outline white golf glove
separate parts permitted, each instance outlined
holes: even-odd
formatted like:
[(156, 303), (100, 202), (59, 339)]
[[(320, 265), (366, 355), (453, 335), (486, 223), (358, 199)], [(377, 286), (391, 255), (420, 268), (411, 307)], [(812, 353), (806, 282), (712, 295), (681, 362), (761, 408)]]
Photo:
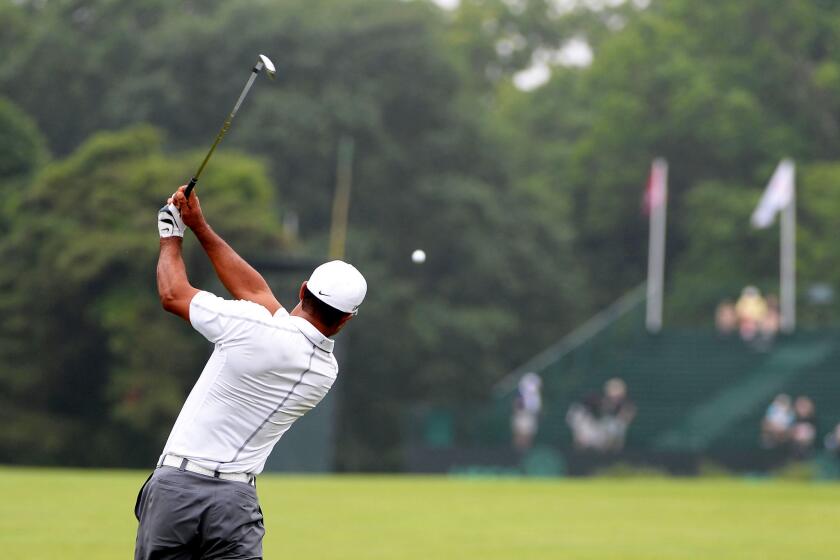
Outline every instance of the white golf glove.
[(180, 214), (179, 210), (172, 204), (168, 204), (160, 209), (158, 215), (158, 225), (159, 233), (161, 238), (178, 237), (183, 237), (186, 228)]

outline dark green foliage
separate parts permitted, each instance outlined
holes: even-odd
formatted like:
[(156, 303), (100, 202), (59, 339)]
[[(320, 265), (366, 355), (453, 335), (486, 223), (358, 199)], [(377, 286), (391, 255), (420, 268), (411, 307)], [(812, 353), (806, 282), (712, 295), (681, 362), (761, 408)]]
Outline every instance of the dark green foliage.
[[(0, 90), (36, 121), (58, 161), (46, 167), (39, 135), (16, 110), (0, 104), (0, 118), (12, 123), (0, 132), (0, 166), (11, 160), (17, 179), (2, 182), (0, 300), (0, 416), (14, 421), (0, 436), (0, 459), (142, 462), (153, 456), (204, 356), (197, 336), (159, 310), (154, 295), (154, 210), (176, 185), (187, 180), (210, 143), (260, 51), (272, 56), (279, 69), (278, 82), (257, 84), (202, 180), (199, 190), (211, 221), (249, 256), (275, 255), (290, 244), (278, 236), (278, 216), (293, 212), (300, 217), (299, 255), (325, 254), (339, 138), (351, 136), (356, 144), (347, 257), (366, 274), (371, 290), (359, 316), (342, 335), (348, 354), (342, 365), (338, 464), (341, 469), (396, 469), (400, 463), (401, 418), (406, 408), (419, 400), (445, 404), (483, 399), (500, 377), (606, 303), (645, 278), (647, 223), (641, 213), (641, 197), (651, 158), (662, 155), (670, 161), (669, 256), (669, 322), (709, 322), (715, 302), (750, 282), (775, 291), (777, 230), (752, 231), (747, 219), (779, 158), (795, 157), (800, 167), (800, 284), (824, 282), (840, 289), (836, 263), (837, 155), (840, 151), (840, 68), (836, 60), (840, 11), (830, 2), (705, 1), (673, 0), (591, 8), (584, 1), (564, 13), (548, 0), (462, 0), (460, 9), (445, 13), (426, 1), (324, 0), (193, 2), (93, 0), (84, 2), (0, 2)], [(513, 88), (511, 77), (574, 39), (585, 39), (595, 52), (591, 66), (553, 66), (550, 82), (528, 93)], [(302, 275), (273, 277), (284, 304), (291, 305)], [(196, 282), (210, 283), (212, 274), (192, 243), (188, 262)], [(89, 436), (100, 455), (69, 458), (71, 440)], [(411, 264), (409, 254), (420, 247), (429, 255), (423, 266)], [(802, 308), (805, 319), (825, 312)], [(261, 162), (231, 154), (243, 150)]]
[(0, 128), (3, 132), (0, 136), (0, 182), (6, 184), (14, 180), (29, 179), (39, 167), (45, 162), (47, 153), (44, 138), (31, 118), (10, 102), (0, 97)]
[[(672, 292), (671, 318), (680, 321), (708, 318), (717, 298), (736, 295), (741, 286), (752, 283), (777, 291), (778, 230), (751, 232), (748, 218), (779, 159), (788, 155), (798, 161), (800, 196), (806, 200), (819, 188), (810, 183), (810, 164), (835, 158), (840, 151), (840, 73), (835, 59), (840, 35), (840, 9), (832, 3), (796, 2), (770, 6), (761, 1), (655, 1), (645, 10), (625, 10), (607, 33), (597, 33), (592, 66), (581, 68), (555, 68), (550, 83), (535, 91), (504, 96), (511, 128), (520, 125), (533, 141), (522, 159), (533, 164), (521, 172), (543, 188), (551, 187), (571, 199), (576, 251), (586, 262), (593, 301), (605, 303), (645, 277), (647, 222), (641, 212), (641, 198), (651, 159), (660, 155), (670, 163), (670, 194), (668, 248)], [(800, 216), (800, 272), (804, 280), (812, 266), (811, 244), (821, 245), (807, 231), (825, 229), (825, 218), (803, 209)], [(824, 273), (820, 280), (840, 288), (837, 275)], [(834, 207), (826, 187), (819, 202)]]
[[(49, 165), (25, 193), (7, 234), (0, 242), (0, 290), (4, 296), (0, 300), (0, 396), (3, 418), (11, 429), (0, 432), (0, 461), (100, 464), (150, 463), (201, 366), (208, 347), (185, 323), (162, 311), (157, 299), (154, 274), (157, 249), (155, 211), (186, 174), (197, 156), (173, 158), (161, 154), (161, 133), (145, 126), (120, 132), (95, 135), (68, 158)], [(202, 193), (208, 198), (203, 207), (222, 231), (245, 252), (282, 242), (271, 211), (274, 196), (260, 164), (240, 156), (220, 153), (214, 169), (208, 172)], [(217, 288), (207, 267), (201, 266), (197, 244), (187, 239), (192, 284), (203, 289)]]
[[(31, 19), (12, 57), (0, 64), (0, 82), (23, 107), (33, 112), (57, 154), (68, 153), (93, 131), (147, 121), (166, 131), (169, 146), (200, 150), (208, 145), (239, 91), (257, 52), (271, 54), (279, 68), (278, 83), (257, 85), (199, 186), (205, 205), (218, 204), (213, 184), (233, 188), (226, 176), (214, 183), (213, 173), (233, 172), (221, 154), (237, 146), (263, 158), (285, 207), (267, 201), (259, 208), (276, 213), (293, 211), (300, 216), (302, 249), (315, 256), (325, 251), (339, 137), (352, 136), (356, 144), (348, 256), (366, 274), (372, 291), (360, 316), (346, 333), (339, 464), (346, 469), (399, 467), (400, 418), (405, 407), (420, 398), (447, 401), (482, 398), (507, 370), (575, 323), (585, 306), (580, 273), (569, 253), (571, 230), (555, 222), (568, 205), (530, 187), (520, 189), (505, 161), (505, 146), (490, 135), (491, 121), (466, 93), (469, 79), (460, 73), (460, 54), (449, 49), (444, 14), (423, 2), (298, 0), (279, 3), (228, 2), (211, 4), (133, 3), (101, 0), (79, 4), (28, 5), (20, 12)], [(105, 392), (94, 399), (110, 418), (149, 438), (158, 437), (177, 406), (177, 392), (165, 389), (156, 398), (121, 404), (120, 395), (143, 393), (149, 385), (181, 387), (176, 374), (190, 369), (180, 362), (151, 380), (137, 372), (156, 368), (153, 344), (135, 345), (130, 340), (165, 318), (154, 306), (137, 308), (136, 298), (153, 293), (151, 282), (156, 242), (120, 232), (131, 222), (146, 220), (167, 190), (188, 177), (200, 156), (159, 181), (147, 180), (149, 200), (110, 214), (90, 238), (74, 236), (76, 225), (89, 219), (94, 205), (73, 206), (86, 193), (109, 207), (125, 201), (102, 187), (125, 176), (122, 161), (147, 154), (144, 144), (114, 142), (108, 136), (95, 138), (67, 161), (50, 168), (33, 187), (33, 196), (56, 190), (74, 192), (38, 221), (39, 237), (23, 242), (35, 225), (16, 225), (8, 251), (32, 251), (34, 259), (56, 259), (75, 288), (91, 291), (78, 305), (88, 313), (101, 309), (89, 327), (75, 326), (84, 342), (108, 337), (113, 355), (91, 371), (91, 385)], [(79, 375), (98, 346), (72, 345), (79, 361), (67, 366), (57, 388)], [(250, 222), (233, 208), (218, 207), (225, 215), (225, 229), (239, 240)], [(41, 356), (30, 356), (27, 366), (42, 376), (51, 368)], [(408, 255), (418, 247), (430, 253), (427, 265), (411, 265)], [(276, 253), (275, 248), (248, 237), (260, 253)], [(288, 295), (302, 278), (279, 279)], [(59, 288), (51, 284), (41, 289), (58, 299)], [(25, 85), (18, 78), (28, 71), (34, 73)], [(34, 322), (47, 323), (45, 308)], [(143, 178), (156, 168), (145, 163)], [(203, 355), (189, 354), (192, 365)]]

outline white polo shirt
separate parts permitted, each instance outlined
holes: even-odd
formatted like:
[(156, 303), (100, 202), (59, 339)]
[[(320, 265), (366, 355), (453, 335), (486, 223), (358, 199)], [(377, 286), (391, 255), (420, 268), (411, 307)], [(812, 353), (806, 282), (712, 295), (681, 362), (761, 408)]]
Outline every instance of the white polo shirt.
[(266, 308), (253, 302), (225, 300), (208, 292), (198, 292), (190, 303), (190, 321), (194, 328), (215, 345), (215, 349), (183, 406), (164, 448), (163, 455), (171, 454), (186, 458), (202, 467), (223, 473), (260, 473), (273, 447), (294, 421), (320, 402), (335, 382), (338, 366), (332, 352), (334, 343), (303, 318), (289, 315), (282, 307), (272, 316)]

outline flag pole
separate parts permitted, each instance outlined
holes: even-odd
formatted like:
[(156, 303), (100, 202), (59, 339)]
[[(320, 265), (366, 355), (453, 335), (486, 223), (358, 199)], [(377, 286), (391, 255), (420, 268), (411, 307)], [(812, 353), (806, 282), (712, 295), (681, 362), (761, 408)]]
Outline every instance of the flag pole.
[(796, 326), (796, 191), (794, 185), (790, 200), (781, 212), (780, 237), (780, 326), (782, 331), (786, 333), (792, 333)]
[(792, 159), (785, 158), (777, 166), (751, 218), (753, 226), (760, 229), (766, 228), (773, 224), (776, 214), (781, 214), (780, 224), (780, 327), (783, 332), (790, 333), (795, 330), (796, 322), (796, 204), (795, 165)]
[(668, 171), (667, 162), (663, 159), (659, 158), (654, 160), (651, 172), (651, 186), (649, 196), (649, 237), (646, 323), (648, 333), (658, 333), (662, 327), (664, 284), (665, 249), (667, 202), (667, 179)]
[(348, 218), (352, 180), (352, 172), (354, 153), (354, 142), (351, 136), (342, 136), (339, 141), (337, 157), (336, 187), (333, 199), (328, 255), (331, 259), (343, 259), (345, 255), (348, 224)]

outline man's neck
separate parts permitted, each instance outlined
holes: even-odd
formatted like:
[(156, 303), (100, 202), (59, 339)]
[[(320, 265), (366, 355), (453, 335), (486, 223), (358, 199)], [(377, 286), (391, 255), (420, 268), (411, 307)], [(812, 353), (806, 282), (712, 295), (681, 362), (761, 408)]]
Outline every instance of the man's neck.
[(323, 324), (310, 314), (303, 310), (301, 305), (299, 303), (290, 313), (291, 316), (301, 317), (311, 324), (320, 332), (325, 336), (329, 338), (335, 334), (332, 329), (327, 329)]

